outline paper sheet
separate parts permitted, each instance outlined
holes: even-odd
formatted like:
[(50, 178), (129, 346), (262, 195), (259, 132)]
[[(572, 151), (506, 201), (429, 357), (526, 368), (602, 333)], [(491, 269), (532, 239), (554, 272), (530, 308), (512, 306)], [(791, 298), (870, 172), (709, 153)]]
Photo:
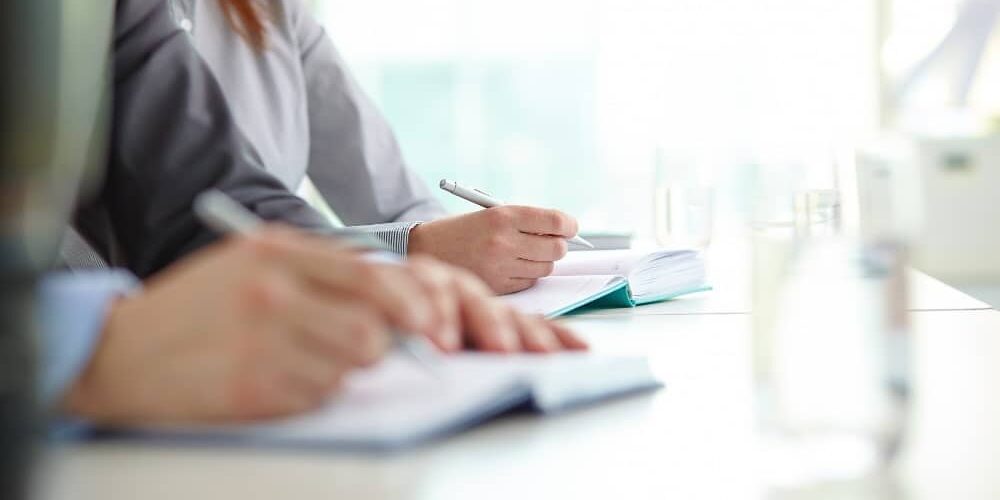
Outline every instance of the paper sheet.
[(404, 356), (395, 353), (374, 368), (357, 372), (348, 379), (343, 390), (324, 407), (306, 415), (253, 424), (161, 427), (137, 429), (140, 435), (202, 439), (229, 439), (253, 444), (295, 446), (385, 449), (404, 446), (456, 431), (533, 399), (539, 390), (542, 404), (556, 410), (579, 400), (592, 400), (637, 389), (659, 386), (643, 358), (609, 357), (585, 353), (570, 352), (550, 355), (533, 354), (499, 355), (472, 353), (440, 356), (433, 376)]
[(552, 276), (541, 279), (532, 288), (516, 293), (502, 296), (503, 299), (520, 311), (529, 314), (549, 315), (583, 303), (588, 302), (605, 290), (616, 280), (621, 280), (621, 277), (605, 275), (588, 275), (586, 276)]

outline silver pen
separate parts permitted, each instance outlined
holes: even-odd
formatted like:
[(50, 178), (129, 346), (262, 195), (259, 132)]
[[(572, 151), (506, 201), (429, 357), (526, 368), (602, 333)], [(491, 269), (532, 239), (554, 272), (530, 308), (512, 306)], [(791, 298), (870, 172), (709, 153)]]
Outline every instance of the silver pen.
[[(224, 193), (218, 190), (209, 190), (199, 195), (194, 202), (194, 212), (206, 226), (221, 233), (234, 233), (244, 235), (251, 234), (263, 226), (264, 222), (256, 215)], [(438, 352), (434, 346), (422, 336), (414, 335), (405, 335), (397, 331), (391, 333), (395, 347), (407, 355), (427, 372), (439, 378), (438, 363)]]
[[(502, 201), (481, 190), (473, 188), (467, 188), (458, 184), (457, 182), (445, 179), (442, 179), (438, 186), (443, 190), (485, 208), (491, 208), (504, 205)], [(577, 235), (567, 239), (568, 242), (591, 249), (595, 248), (594, 245)]]

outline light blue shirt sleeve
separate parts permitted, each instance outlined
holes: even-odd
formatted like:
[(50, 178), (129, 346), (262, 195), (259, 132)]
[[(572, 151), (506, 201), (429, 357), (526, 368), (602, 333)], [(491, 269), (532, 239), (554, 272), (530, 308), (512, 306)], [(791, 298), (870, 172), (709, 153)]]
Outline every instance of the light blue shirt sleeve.
[(77, 377), (90, 359), (104, 325), (110, 304), (116, 298), (129, 293), (140, 286), (138, 280), (131, 274), (118, 270), (92, 270), (94, 271), (53, 273), (43, 278), (39, 286), (38, 311), (38, 323), (40, 370), (40, 389), (43, 404), (50, 408)]

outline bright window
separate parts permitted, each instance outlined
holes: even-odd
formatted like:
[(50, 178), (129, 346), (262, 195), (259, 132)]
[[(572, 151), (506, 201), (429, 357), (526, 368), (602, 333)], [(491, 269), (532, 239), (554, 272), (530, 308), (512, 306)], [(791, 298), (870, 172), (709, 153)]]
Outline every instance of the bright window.
[[(745, 165), (778, 157), (826, 161), (873, 130), (876, 122), (873, 0), (485, 0), (318, 0), (318, 14), (362, 82), (395, 126), (410, 164), (431, 183), (445, 176), (486, 188), (506, 200), (555, 206), (575, 214), (589, 230), (631, 230), (645, 237), (652, 233), (653, 188), (657, 178), (681, 172), (724, 187), (739, 180), (733, 173)], [(469, 210), (465, 201), (442, 197), (453, 210)]]

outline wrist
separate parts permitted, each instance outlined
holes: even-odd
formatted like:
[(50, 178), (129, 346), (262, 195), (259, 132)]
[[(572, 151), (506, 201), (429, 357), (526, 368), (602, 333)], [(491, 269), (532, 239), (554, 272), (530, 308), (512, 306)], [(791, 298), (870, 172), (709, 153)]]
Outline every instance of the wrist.
[(107, 414), (109, 409), (102, 395), (105, 388), (101, 387), (101, 381), (100, 372), (106, 358), (109, 345), (113, 342), (120, 330), (127, 305), (132, 299), (128, 297), (120, 297), (112, 302), (108, 308), (105, 321), (97, 339), (96, 344), (90, 358), (76, 379), (72, 383), (63, 397), (61, 407), (63, 412), (69, 415), (95, 420), (99, 420), (103, 414)]
[(427, 248), (428, 243), (426, 231), (428, 223), (418, 223), (409, 229), (407, 240), (406, 254), (409, 255), (428, 253)]

